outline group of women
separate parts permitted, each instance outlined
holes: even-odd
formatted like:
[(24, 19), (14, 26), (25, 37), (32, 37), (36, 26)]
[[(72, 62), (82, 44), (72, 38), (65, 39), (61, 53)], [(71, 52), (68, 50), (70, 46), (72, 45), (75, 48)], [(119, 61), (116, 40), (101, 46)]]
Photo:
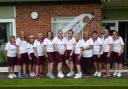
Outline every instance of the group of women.
[[(43, 71), (43, 67), (47, 67), (45, 66), (44, 65), (46, 59), (48, 63), (47, 70), (47, 77), (51, 78), (51, 79), (55, 78), (53, 71), (55, 61), (57, 61), (57, 77), (61, 78), (65, 78), (65, 73), (67, 77), (74, 77), (75, 79), (82, 78), (83, 75), (87, 76), (91, 76), (93, 72), (93, 69), (95, 69), (95, 73), (92, 75), (96, 76), (101, 77), (101, 76), (106, 77), (110, 76), (110, 62), (113, 61), (113, 65), (114, 71), (113, 76), (121, 77), (122, 76), (121, 72), (122, 66), (122, 57), (124, 50), (124, 43), (122, 39), (119, 35), (117, 31), (114, 31), (112, 36), (109, 35), (109, 31), (108, 30), (104, 30), (104, 32), (103, 37), (100, 37), (98, 32), (97, 31), (93, 31), (91, 35), (87, 33), (83, 33), (83, 38), (81, 39), (79, 34), (73, 34), (73, 30), (69, 30), (66, 37), (63, 36), (63, 33), (60, 29), (57, 36), (53, 38), (53, 33), (50, 31), (47, 32), (47, 35), (45, 39), (40, 31), (36, 37), (32, 35), (28, 37), (27, 38), (22, 30), (20, 33), (20, 37), (15, 39), (14, 35), (10, 37), (10, 41), (6, 44), (5, 51), (6, 56), (7, 54), (8, 65), (8, 69), (9, 73), (8, 78), (12, 79), (17, 77), (20, 78), (24, 78), (33, 77), (39, 79), (42, 77)], [(63, 64), (65, 63), (70, 71), (66, 74), (63, 70)], [(16, 67), (18, 71), (18, 75), (14, 74), (14, 66), (17, 65)], [(102, 71), (103, 67), (106, 71), (103, 73)]]

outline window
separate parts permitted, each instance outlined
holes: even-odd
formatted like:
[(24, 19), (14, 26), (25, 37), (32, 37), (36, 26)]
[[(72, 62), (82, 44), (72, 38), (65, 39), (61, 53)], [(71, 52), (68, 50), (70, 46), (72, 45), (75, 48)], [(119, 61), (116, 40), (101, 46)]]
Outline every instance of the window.
[(6, 58), (4, 54), (4, 49), (6, 44), (9, 40), (10, 36), (14, 35), (15, 37), (15, 20), (13, 19), (10, 20), (10, 19), (5, 20), (7, 19), (2, 20), (4, 19), (0, 19), (0, 66), (7, 66), (7, 63)]
[[(52, 20), (52, 30), (54, 34), (54, 36), (58, 36), (57, 35), (58, 30), (62, 29), (68, 25), (75, 17), (53, 17)], [(82, 36), (82, 32), (84, 31), (81, 31), (80, 34), (81, 38)]]

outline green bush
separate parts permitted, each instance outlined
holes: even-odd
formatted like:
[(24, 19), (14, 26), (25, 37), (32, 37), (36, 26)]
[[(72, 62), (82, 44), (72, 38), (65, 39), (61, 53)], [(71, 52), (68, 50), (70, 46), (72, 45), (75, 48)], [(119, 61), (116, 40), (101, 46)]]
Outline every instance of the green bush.
[(7, 58), (4, 53), (4, 50), (0, 49), (0, 62), (2, 66), (6, 66), (7, 64)]

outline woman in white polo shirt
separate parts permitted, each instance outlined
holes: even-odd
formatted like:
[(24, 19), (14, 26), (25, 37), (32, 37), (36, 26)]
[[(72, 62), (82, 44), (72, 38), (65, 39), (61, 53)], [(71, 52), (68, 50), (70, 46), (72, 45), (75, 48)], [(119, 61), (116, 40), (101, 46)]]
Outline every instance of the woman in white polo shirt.
[(29, 60), (29, 74), (30, 72), (29, 76), (31, 77), (35, 77), (36, 76), (35, 73), (35, 62), (36, 58), (34, 50), (34, 42), (35, 40), (33, 35), (32, 34), (29, 38), (28, 46), (28, 50)]
[(101, 75), (102, 59), (102, 53), (103, 55), (102, 45), (102, 40), (98, 35), (97, 31), (93, 31), (92, 33), (93, 43), (94, 41), (93, 50), (93, 61), (96, 73), (95, 71), (94, 76), (96, 76), (100, 77)]
[(85, 76), (90, 76), (92, 74), (93, 60), (92, 62), (93, 52), (92, 51), (94, 42), (93, 42), (92, 38), (89, 37), (89, 33), (84, 33), (84, 37), (82, 41), (83, 45), (83, 50), (81, 62), (81, 66), (83, 74), (87, 75)]
[(119, 35), (117, 31), (114, 31), (113, 34), (113, 55), (114, 69), (115, 71), (113, 75), (119, 77), (123, 76), (122, 75), (121, 73), (122, 65), (123, 58), (124, 48), (124, 43), (122, 37), (120, 36)]
[(73, 61), (73, 54), (75, 42), (75, 38), (73, 36), (73, 32), (74, 31), (70, 30), (69, 29), (68, 34), (67, 36), (69, 37), (65, 38), (66, 48), (65, 56), (66, 60), (66, 63), (70, 71), (71, 72), (67, 73), (67, 77), (69, 77), (73, 76), (74, 72), (73, 70), (74, 66)]
[(48, 68), (47, 77), (52, 78), (52, 79), (55, 78), (53, 74), (53, 69), (55, 57), (54, 52), (54, 46), (53, 37), (53, 33), (50, 31), (48, 31), (47, 34), (47, 38), (44, 39), (45, 55), (48, 61)]
[[(28, 57), (28, 43), (26, 38), (25, 37), (24, 31), (20, 31), (20, 37), (16, 39), (16, 43), (17, 47), (18, 58), (17, 63), (19, 72), (18, 77), (19, 78), (27, 78), (28, 77), (27, 72), (26, 68), (27, 70), (26, 66), (28, 63), (29, 58)], [(23, 69), (23, 74), (22, 72)]]
[(34, 41), (34, 45), (32, 46), (34, 46), (34, 50), (36, 58), (35, 62), (36, 66), (35, 70), (36, 74), (36, 78), (39, 79), (42, 77), (42, 68), (44, 64), (45, 58), (44, 45), (43, 35), (40, 31), (37, 35), (37, 39)]
[(7, 56), (8, 64), (8, 71), (9, 73), (8, 78), (12, 79), (16, 77), (16, 75), (14, 73), (14, 67), (16, 60), (16, 47), (15, 40), (15, 36), (11, 36), (10, 39), (10, 41), (6, 44), (5, 49), (5, 55)]
[(82, 78), (81, 66), (80, 63), (82, 52), (82, 45), (83, 47), (82, 42), (80, 39), (80, 35), (77, 33), (76, 35), (75, 33), (75, 37), (74, 35), (76, 43), (74, 47), (74, 61), (77, 69), (77, 73), (76, 73), (74, 78), (76, 79), (81, 78)]
[(113, 40), (111, 36), (109, 35), (109, 31), (108, 30), (104, 30), (104, 35), (102, 39), (103, 45), (103, 62), (106, 69), (106, 71), (107, 72), (103, 73), (103, 77), (107, 77), (110, 76), (110, 71), (109, 73), (110, 69), (110, 65), (111, 59), (112, 48)]
[(62, 66), (64, 59), (64, 55), (66, 48), (66, 46), (63, 35), (62, 30), (58, 30), (58, 36), (54, 38), (54, 42), (55, 54), (58, 64), (57, 67), (58, 74), (57, 75), (59, 78), (63, 78), (64, 76), (63, 72), (62, 71)]

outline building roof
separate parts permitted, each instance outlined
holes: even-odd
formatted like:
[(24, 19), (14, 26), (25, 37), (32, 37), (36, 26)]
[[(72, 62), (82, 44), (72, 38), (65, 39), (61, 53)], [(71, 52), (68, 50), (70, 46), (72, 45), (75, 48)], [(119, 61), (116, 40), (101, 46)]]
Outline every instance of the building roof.
[(27, 2), (36, 1), (34, 2), (41, 1), (90, 1), (92, 2), (95, 1), (93, 2), (98, 1), (102, 1), (100, 0), (0, 0), (0, 2)]
[(102, 0), (0, 0), (0, 2), (31, 2), (35, 1), (33, 2), (44, 1), (79, 1), (92, 2), (98, 2)]
[[(30, 4), (34, 4), (32, 3), (38, 4), (50, 4), (48, 5), (55, 4), (59, 4), (57, 5), (64, 4), (78, 4), (76, 3), (83, 4), (101, 4), (101, 0), (0, 0), (0, 6), (11, 5), (17, 5), (15, 4), (19, 5), (23, 4), (21, 5), (25, 4), (23, 5), (28, 4), (26, 5)], [(44, 3), (44, 2), (45, 2), (46, 3)]]

